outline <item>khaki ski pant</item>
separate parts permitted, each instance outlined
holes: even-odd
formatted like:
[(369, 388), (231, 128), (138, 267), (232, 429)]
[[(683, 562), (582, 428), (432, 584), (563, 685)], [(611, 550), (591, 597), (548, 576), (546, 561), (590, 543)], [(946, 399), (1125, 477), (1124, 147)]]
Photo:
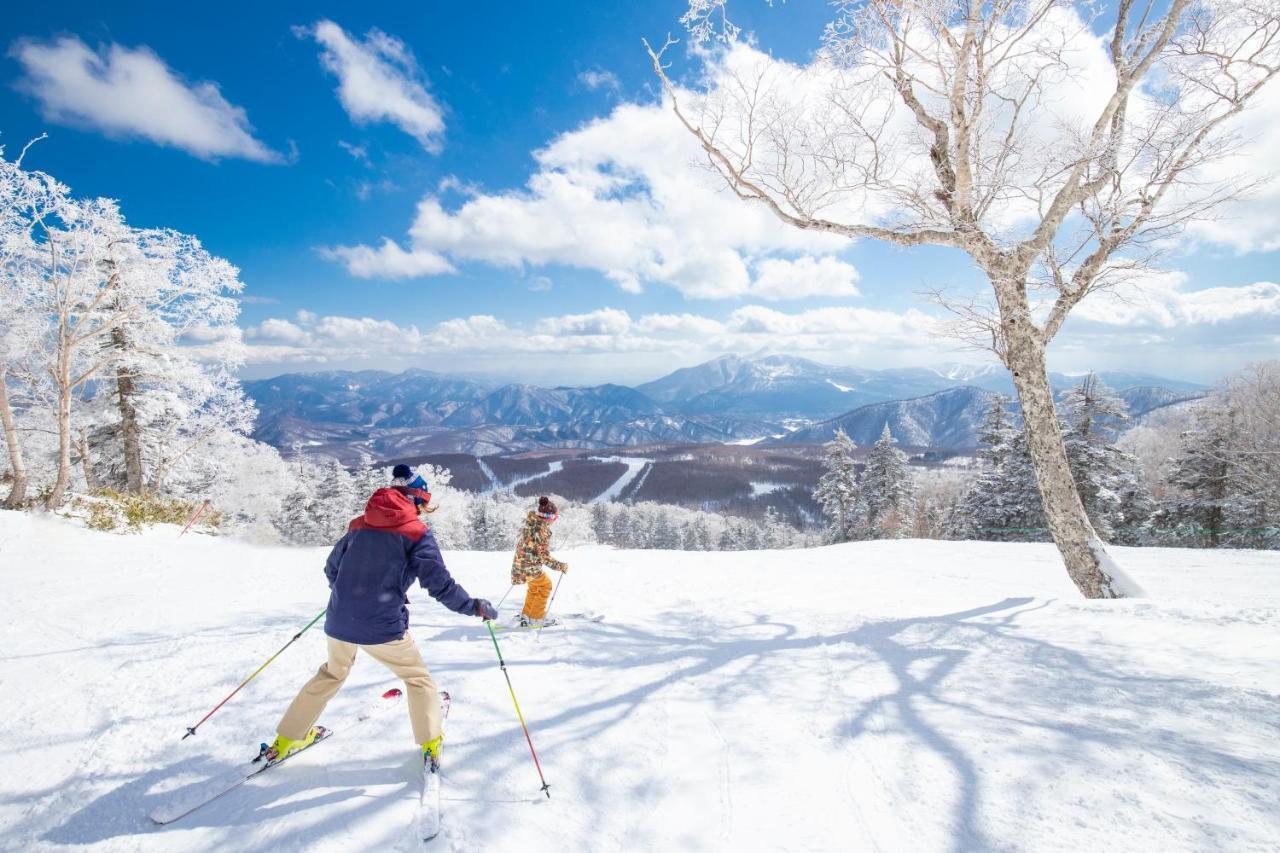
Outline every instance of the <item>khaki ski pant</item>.
[(358, 650), (362, 650), (387, 667), (404, 682), (409, 714), (416, 743), (422, 744), (434, 739), (442, 733), (440, 701), (436, 685), (411, 637), (407, 633), (399, 639), (388, 643), (372, 645), (358, 645), (327, 637), (328, 659), (294, 699), (278, 726), (277, 734), (292, 740), (303, 739), (316, 722), (327, 704), (343, 685), (355, 660)]

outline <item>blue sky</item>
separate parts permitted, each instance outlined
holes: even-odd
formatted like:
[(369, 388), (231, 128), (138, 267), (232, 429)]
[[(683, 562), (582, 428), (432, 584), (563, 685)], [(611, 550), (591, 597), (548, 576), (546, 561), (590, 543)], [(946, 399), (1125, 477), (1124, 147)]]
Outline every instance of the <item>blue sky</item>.
[[(175, 15), (170, 5), (66, 3), (16, 6), (0, 22), (6, 52), (0, 60), (0, 137), (11, 156), (30, 138), (48, 132), (24, 163), (57, 176), (78, 194), (117, 197), (132, 223), (167, 226), (198, 235), (210, 250), (240, 267), (247, 292), (241, 320), (250, 354), (245, 376), (339, 367), (416, 367), (542, 382), (640, 381), (726, 351), (768, 349), (836, 363), (881, 367), (982, 358), (928, 332), (933, 309), (916, 294), (934, 286), (981, 287), (982, 281), (961, 255), (942, 249), (899, 250), (868, 242), (809, 244), (754, 211), (717, 222), (722, 198), (665, 228), (649, 219), (634, 237), (613, 224), (571, 222), (602, 208), (573, 200), (582, 187), (544, 188), (562, 174), (629, 175), (616, 200), (668, 192), (708, 177), (684, 154), (656, 155), (674, 118), (659, 106), (653, 74), (639, 39), (679, 31), (680, 2), (512, 4), (501, 10), (450, 3), (308, 4), (306, 16), (269, 4), (196, 4)], [(1280, 305), (1275, 239), (1197, 242), (1156, 285), (1160, 311), (1136, 312), (1128, 323), (1073, 321), (1052, 353), (1058, 369), (1140, 369), (1204, 381), (1275, 351)], [(824, 3), (737, 3), (736, 17), (777, 59), (807, 62), (829, 12)], [(425, 199), (439, 206), (430, 247), (419, 246), (410, 234)], [(188, 128), (181, 107), (192, 94), (211, 109), (213, 128)], [(91, 97), (76, 89), (85, 64), (110, 85)], [(484, 230), (508, 216), (528, 233), (509, 241)], [(590, 236), (580, 245), (558, 245), (548, 234), (562, 228)], [(391, 73), (391, 80), (361, 81), (369, 67)], [(827, 283), (793, 299), (796, 281)], [(389, 100), (386, 85), (401, 86), (407, 102)], [(163, 92), (178, 99), (170, 110), (157, 107)], [(736, 289), (725, 284), (745, 268), (747, 277)], [(378, 251), (384, 238), (394, 241), (398, 254)], [(689, 64), (676, 53), (677, 74)]]

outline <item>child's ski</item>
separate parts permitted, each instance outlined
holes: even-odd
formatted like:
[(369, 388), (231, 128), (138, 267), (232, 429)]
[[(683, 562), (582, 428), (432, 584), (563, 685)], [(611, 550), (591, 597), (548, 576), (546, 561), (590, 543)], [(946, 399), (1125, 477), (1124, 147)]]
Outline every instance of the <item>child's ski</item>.
[(551, 617), (557, 620), (562, 621), (602, 622), (606, 616), (591, 611), (582, 611), (584, 612), (564, 613), (558, 613)]
[[(275, 761), (268, 761), (265, 756), (268, 745), (262, 743), (258, 756), (241, 768), (214, 779), (192, 791), (184, 791), (181, 796), (156, 808), (148, 815), (154, 823), (163, 825), (176, 821), (237, 788), (256, 776), (289, 760), (332, 736), (336, 732), (323, 726), (316, 726), (320, 732), (312, 743)], [(359, 714), (353, 725), (358, 725), (386, 708), (398, 705), (403, 695), (399, 688), (393, 688), (383, 693), (379, 700)]]
[(547, 617), (545, 621), (539, 624), (524, 625), (518, 622), (509, 624), (496, 625), (494, 630), (499, 632), (506, 631), (535, 631), (572, 622), (598, 623), (604, 620), (604, 615), (590, 612), (559, 614)]
[[(432, 759), (424, 756), (420, 802), (419, 830), (422, 840), (429, 841), (439, 834), (441, 827), (440, 802), (440, 765), (438, 759)], [(451, 706), (451, 695), (446, 691), (441, 691), (442, 731)]]

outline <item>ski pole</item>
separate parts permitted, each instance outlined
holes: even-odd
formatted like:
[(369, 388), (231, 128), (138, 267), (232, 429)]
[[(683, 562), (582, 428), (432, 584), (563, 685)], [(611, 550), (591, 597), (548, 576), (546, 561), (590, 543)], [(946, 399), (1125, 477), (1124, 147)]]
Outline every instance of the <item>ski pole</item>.
[(297, 640), (328, 611), (326, 607), (290, 639), (287, 643), (260, 666), (200, 720), (194, 726), (188, 727), (182, 739), (196, 734), (196, 729), (206, 721), (238, 692), (259, 674), (284, 651)]
[(513, 686), (499, 647), (494, 629), (492, 620), (486, 620), (485, 624), (488, 628), (498, 657), (501, 669), (506, 679), (517, 715), (525, 735), (539, 776), (542, 783), (541, 790), (550, 799), (549, 785), (546, 781), (532, 743), (528, 728), (517, 701)]
[(558, 588), (564, 577), (564, 572), (561, 572), (553, 589), (553, 593), (548, 604), (547, 615), (550, 616), (553, 614), (554, 601), (558, 593)]
[(197, 510), (195, 511), (186, 525), (180, 533), (180, 538), (197, 522), (207, 509), (209, 505), (209, 501), (205, 500)]
[[(552, 618), (554, 612), (553, 608), (555, 599), (558, 592), (558, 588), (565, 575), (561, 572), (553, 588), (553, 592), (548, 605), (544, 620)], [(535, 638), (535, 644), (540, 644), (541, 631)]]
[(509, 596), (514, 589), (515, 584), (513, 583), (509, 588), (506, 594), (500, 600), (498, 604), (494, 609), (499, 611), (502, 605)]

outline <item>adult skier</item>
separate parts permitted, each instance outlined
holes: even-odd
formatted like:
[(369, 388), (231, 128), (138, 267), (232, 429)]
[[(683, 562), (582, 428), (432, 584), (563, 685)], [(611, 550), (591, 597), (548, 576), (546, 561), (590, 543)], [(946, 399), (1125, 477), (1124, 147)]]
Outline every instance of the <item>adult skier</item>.
[(552, 583), (543, 570), (544, 566), (564, 573), (568, 571), (568, 564), (552, 558), (549, 553), (551, 534), (551, 525), (558, 519), (558, 508), (547, 496), (541, 496), (535, 509), (528, 513), (517, 544), (512, 566), (512, 584), (528, 584), (524, 606), (518, 621), (524, 626), (539, 627), (555, 623), (546, 619), (547, 604), (552, 591)]
[(326, 705), (343, 685), (360, 649), (403, 679), (413, 734), (426, 763), (434, 767), (438, 761), (443, 738), (440, 699), (434, 682), (409, 632), (408, 591), (415, 580), (437, 601), (455, 612), (488, 620), (498, 616), (489, 600), (472, 598), (449, 574), (433, 534), (419, 516), (431, 512), (429, 485), (406, 465), (396, 465), (391, 486), (373, 492), (362, 515), (351, 522), (347, 533), (333, 547), (324, 568), (331, 592), (324, 629), (327, 636), (328, 659), (295, 698), (277, 727), (277, 736), (266, 756), (273, 761), (309, 745), (317, 735), (315, 724)]

